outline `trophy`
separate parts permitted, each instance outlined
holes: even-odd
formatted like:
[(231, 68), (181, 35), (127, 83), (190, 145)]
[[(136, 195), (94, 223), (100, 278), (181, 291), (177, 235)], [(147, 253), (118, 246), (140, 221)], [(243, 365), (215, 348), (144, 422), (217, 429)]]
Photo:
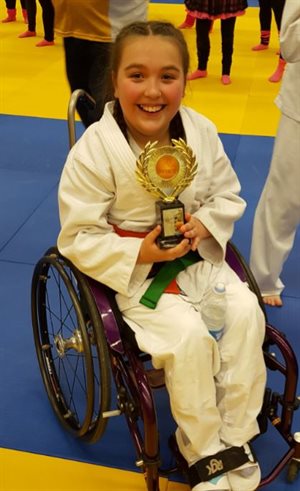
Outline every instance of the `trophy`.
[(196, 159), (191, 148), (187, 145), (183, 139), (176, 140), (172, 139), (173, 146), (169, 146), (157, 147), (157, 142), (151, 143), (147, 143), (137, 162), (136, 176), (139, 183), (151, 194), (159, 199), (156, 204), (157, 223), (163, 228), (157, 240), (159, 247), (164, 248), (172, 248), (182, 240), (182, 235), (179, 229), (185, 221), (185, 212), (183, 203), (177, 199), (178, 195), (190, 184), (196, 174), (197, 168)]

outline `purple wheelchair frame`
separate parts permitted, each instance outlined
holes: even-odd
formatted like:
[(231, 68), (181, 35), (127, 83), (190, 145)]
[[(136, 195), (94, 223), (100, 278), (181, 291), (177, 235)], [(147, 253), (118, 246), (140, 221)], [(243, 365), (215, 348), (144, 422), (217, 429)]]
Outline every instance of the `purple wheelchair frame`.
[[(164, 385), (163, 377), (160, 371), (152, 369), (146, 371), (142, 357), (136, 348), (121, 335), (120, 327), (116, 318), (116, 308), (108, 297), (106, 287), (88, 278), (89, 285), (103, 323), (106, 338), (112, 358), (112, 364), (113, 376), (118, 387), (118, 378), (125, 375), (127, 384), (132, 385), (139, 395), (139, 405), (144, 426), (144, 438), (142, 442), (141, 436), (135, 424), (129, 416), (125, 414), (129, 428), (139, 459), (138, 465), (144, 469), (147, 491), (159, 491), (159, 478), (160, 470), (159, 443), (156, 414), (152, 389)], [(270, 389), (266, 390), (265, 400), (260, 417), (261, 429), (262, 434), (266, 431), (268, 420), (274, 426), (288, 445), (289, 449), (282, 457), (268, 475), (262, 478), (259, 488), (269, 484), (277, 477), (287, 464), (289, 465), (289, 480), (293, 481), (300, 467), (300, 439), (294, 437), (291, 432), (294, 410), (298, 409), (299, 401), (296, 396), (298, 377), (298, 363), (292, 348), (284, 335), (266, 321), (266, 338), (264, 346), (265, 361), (267, 368), (273, 371), (279, 371), (285, 378), (283, 394), (280, 395)], [(226, 260), (242, 280), (252, 283), (253, 290), (257, 289), (256, 284), (245, 262), (233, 244), (228, 244)], [(278, 360), (270, 350), (273, 345), (277, 347), (283, 358), (284, 362)], [(125, 355), (131, 370), (128, 371), (123, 361)]]

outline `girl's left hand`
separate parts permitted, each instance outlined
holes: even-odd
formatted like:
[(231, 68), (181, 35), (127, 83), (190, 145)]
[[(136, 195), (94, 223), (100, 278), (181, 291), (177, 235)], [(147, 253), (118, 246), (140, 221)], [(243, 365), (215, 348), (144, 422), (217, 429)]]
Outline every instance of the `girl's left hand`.
[(180, 230), (184, 236), (186, 238), (190, 240), (191, 248), (194, 252), (196, 250), (201, 240), (210, 237), (211, 235), (207, 228), (203, 225), (201, 221), (191, 215), (189, 212), (185, 214), (186, 223), (181, 226)]

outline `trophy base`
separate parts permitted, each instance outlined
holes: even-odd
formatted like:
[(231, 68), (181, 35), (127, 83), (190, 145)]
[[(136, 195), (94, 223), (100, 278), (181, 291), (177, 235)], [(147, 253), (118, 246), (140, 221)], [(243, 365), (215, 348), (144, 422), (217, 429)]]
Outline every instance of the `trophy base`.
[(160, 248), (171, 248), (176, 246), (183, 238), (182, 234), (179, 232), (179, 228), (183, 225), (184, 221), (184, 205), (177, 199), (172, 202), (156, 201), (156, 208), (158, 224), (161, 225), (162, 229), (161, 233), (157, 239), (157, 243)]
[(169, 248), (173, 248), (174, 247), (181, 242), (182, 238), (183, 238), (181, 234), (180, 236), (174, 237), (166, 237), (164, 238), (158, 237), (157, 242), (158, 246), (163, 249)]

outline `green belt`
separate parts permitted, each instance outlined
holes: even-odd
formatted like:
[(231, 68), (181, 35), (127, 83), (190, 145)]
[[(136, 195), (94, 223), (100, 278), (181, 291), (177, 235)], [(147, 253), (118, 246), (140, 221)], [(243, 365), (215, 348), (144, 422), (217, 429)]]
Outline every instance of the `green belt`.
[(199, 255), (197, 251), (189, 251), (185, 256), (181, 257), (169, 262), (165, 263), (154, 278), (148, 288), (140, 299), (140, 303), (152, 309), (156, 308), (157, 303), (165, 289), (177, 275), (181, 271), (202, 259)]

